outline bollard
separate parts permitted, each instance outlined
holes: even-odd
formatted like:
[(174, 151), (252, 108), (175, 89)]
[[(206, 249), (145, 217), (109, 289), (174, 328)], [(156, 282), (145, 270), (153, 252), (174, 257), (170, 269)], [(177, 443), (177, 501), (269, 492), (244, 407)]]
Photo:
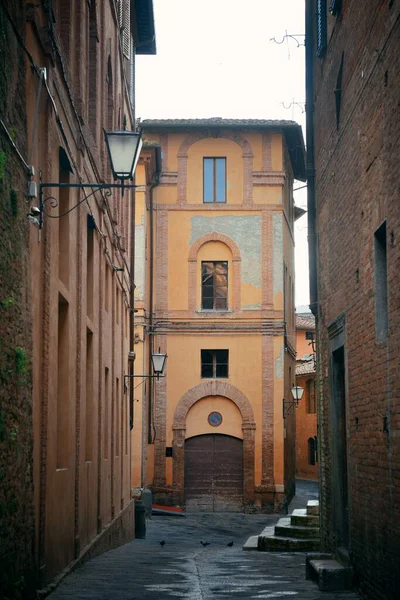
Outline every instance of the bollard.
[(145, 508), (145, 517), (151, 519), (152, 517), (152, 493), (150, 489), (146, 488), (142, 489), (141, 498)]
[(145, 510), (145, 506), (141, 500), (135, 500), (135, 538), (140, 539), (144, 539), (146, 536), (146, 529)]

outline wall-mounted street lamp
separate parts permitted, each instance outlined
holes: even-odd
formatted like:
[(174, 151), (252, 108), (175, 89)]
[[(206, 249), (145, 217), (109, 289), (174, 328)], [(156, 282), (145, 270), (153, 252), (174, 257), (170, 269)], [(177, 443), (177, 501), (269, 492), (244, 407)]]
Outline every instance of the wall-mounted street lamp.
[(283, 399), (283, 418), (286, 418), (286, 416), (295, 405), (296, 409), (302, 397), (304, 392), (304, 388), (301, 387), (296, 385), (291, 388), (291, 392), (293, 400), (291, 401)]
[(153, 370), (154, 374), (152, 375), (124, 375), (124, 391), (126, 394), (127, 388), (126, 380), (133, 378), (141, 378), (144, 380), (150, 378), (152, 379), (156, 377), (157, 381), (160, 377), (164, 377), (164, 372), (167, 356), (167, 354), (161, 353), (159, 349), (160, 352), (152, 353), (151, 358)]
[[(106, 195), (110, 196), (113, 188), (121, 189), (123, 194), (125, 188), (135, 188), (136, 186), (131, 184), (126, 185), (125, 180), (132, 180), (135, 172), (143, 142), (140, 132), (121, 130), (123, 131), (109, 132), (104, 131), (105, 141), (110, 162), (114, 179), (120, 181), (120, 183), (74, 183), (42, 182), (40, 172), (39, 193), (39, 208), (35, 207), (31, 208), (31, 215), (35, 218), (40, 229), (43, 227), (43, 216), (45, 215), (50, 218), (61, 218), (76, 208), (99, 190), (106, 190)], [(88, 188), (93, 189), (91, 193), (87, 195), (72, 208), (63, 214), (55, 215), (50, 214), (44, 209), (47, 201), (52, 209), (58, 207), (58, 199), (53, 196), (49, 196), (45, 198), (43, 192), (45, 188), (78, 188), (83, 189)]]

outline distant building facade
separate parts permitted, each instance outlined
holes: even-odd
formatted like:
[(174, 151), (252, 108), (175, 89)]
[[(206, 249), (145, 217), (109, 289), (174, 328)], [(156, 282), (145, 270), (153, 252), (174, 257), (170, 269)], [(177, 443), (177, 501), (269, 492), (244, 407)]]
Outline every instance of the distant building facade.
[[(222, 511), (260, 510), (271, 511), (283, 509), (293, 495), (295, 469), (294, 414), (283, 420), (283, 398), (288, 398), (295, 379), (295, 350), (293, 227), (295, 212), (292, 195), (293, 179), (304, 178), (303, 140), (300, 127), (295, 122), (210, 119), (147, 121), (140, 123), (147, 144), (160, 146), (162, 154), (161, 177), (147, 189), (148, 214), (141, 223), (137, 220), (137, 256), (146, 255), (147, 264), (136, 304), (137, 348), (135, 363), (136, 372), (148, 373), (148, 348), (167, 353), (166, 376), (143, 385), (135, 403), (135, 422), (146, 422), (147, 432), (144, 440), (146, 464), (134, 472), (134, 486), (150, 485), (157, 503), (183, 506), (188, 510)], [(133, 431), (134, 447), (139, 448), (140, 425)]]
[(400, 5), (398, 1), (384, 0), (374, 3), (341, 2), (335, 1), (307, 2), (306, 28), (309, 204), (308, 202), (311, 290), (311, 307), (317, 319), (317, 362), (320, 463), (321, 538), (324, 549), (332, 550), (353, 566), (356, 581), (367, 598), (393, 600), (399, 596), (400, 582), (398, 563), (400, 548), (400, 440), (399, 429), (400, 295), (399, 272), (400, 257), (399, 150), (400, 121), (399, 117)]
[(296, 313), (296, 384), (304, 390), (302, 398), (296, 410), (296, 476), (300, 478), (317, 479), (318, 475), (317, 421), (315, 378), (316, 365), (313, 344), (315, 349), (315, 319), (312, 313)]
[[(152, 0), (74, 2), (58, 0), (46, 3), (6, 2), (0, 6), (1, 23), (7, 36), (10, 59), (19, 66), (17, 78), (1, 74), (9, 86), (4, 105), (1, 146), (24, 173), (17, 185), (8, 167), (3, 174), (4, 187), (15, 185), (20, 200), (19, 229), (10, 244), (22, 243), (26, 264), (15, 263), (20, 267), (22, 312), (13, 344), (19, 348), (16, 358), (30, 384), (18, 392), (22, 400), (23, 426), (19, 431), (21, 442), (26, 439), (26, 477), (24, 485), (14, 482), (12, 471), (7, 471), (5, 483), (15, 494), (16, 513), (32, 537), (21, 550), (18, 535), (9, 535), (1, 556), (9, 554), (18, 566), (13, 583), (6, 562), (3, 566), (9, 598), (26, 584), (31, 589), (45, 586), (76, 561), (132, 538), (134, 534), (134, 506), (131, 497), (130, 406), (124, 390), (124, 375), (129, 371), (130, 325), (133, 303), (131, 270), (133, 210), (132, 193), (113, 190), (111, 194), (55, 187), (45, 189), (43, 228), (38, 229), (38, 197), (33, 188), (27, 204), (28, 181), (65, 183), (112, 181), (102, 130), (134, 129), (134, 54), (155, 52)], [(5, 403), (7, 435), (17, 439), (17, 417)], [(12, 280), (8, 283), (2, 279), (2, 301), (7, 300), (12, 316)], [(0, 527), (16, 531), (9, 514)], [(18, 560), (28, 548), (32, 549), (29, 559)], [(32, 207), (30, 221), (25, 217)], [(35, 167), (31, 173), (26, 165)]]

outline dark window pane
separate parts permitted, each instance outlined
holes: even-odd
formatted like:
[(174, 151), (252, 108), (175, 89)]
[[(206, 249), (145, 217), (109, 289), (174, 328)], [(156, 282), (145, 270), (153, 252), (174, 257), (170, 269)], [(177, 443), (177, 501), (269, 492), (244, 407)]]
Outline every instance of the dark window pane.
[(203, 174), (204, 181), (203, 185), (204, 187), (204, 191), (203, 198), (204, 202), (214, 202), (214, 163), (213, 159), (206, 158), (203, 163), (203, 167), (204, 175)]
[(203, 297), (202, 302), (202, 308), (206, 310), (211, 310), (214, 308), (213, 305), (213, 298), (207, 298)]
[(201, 376), (210, 378), (213, 377), (213, 365), (211, 364), (202, 364), (201, 372)]
[(226, 158), (219, 158), (215, 159), (216, 177), (216, 202), (220, 203), (224, 203), (226, 200)]
[(202, 363), (208, 363), (212, 364), (213, 363), (213, 359), (214, 353), (212, 350), (201, 350), (201, 359)]
[(227, 309), (227, 298), (215, 298), (215, 309), (223, 310)]
[(217, 363), (228, 363), (228, 350), (216, 350), (215, 353)]
[(213, 286), (210, 286), (204, 285), (202, 289), (203, 297), (212, 298), (213, 298), (214, 294), (213, 292), (214, 290)]
[(228, 365), (226, 364), (217, 364), (216, 367), (216, 377), (219, 378), (227, 378), (228, 376)]

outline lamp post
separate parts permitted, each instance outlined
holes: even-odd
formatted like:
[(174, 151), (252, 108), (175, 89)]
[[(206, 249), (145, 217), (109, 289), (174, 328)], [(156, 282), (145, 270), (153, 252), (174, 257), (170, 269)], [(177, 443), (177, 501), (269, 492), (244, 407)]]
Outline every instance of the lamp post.
[(101, 183), (97, 182), (89, 183), (74, 183), (42, 182), (40, 171), (39, 194), (39, 209), (32, 209), (32, 216), (38, 215), (38, 220), (37, 224), (42, 230), (44, 221), (43, 216), (45, 215), (50, 218), (62, 218), (66, 213), (59, 215), (53, 215), (45, 210), (45, 205), (48, 201), (51, 208), (56, 208), (58, 205), (58, 199), (53, 196), (48, 196), (44, 199), (44, 189), (49, 188), (75, 188), (84, 189), (88, 188), (92, 189), (91, 193), (87, 195), (68, 211), (68, 213), (78, 207), (91, 196), (100, 190), (106, 190), (106, 195), (111, 195), (111, 189), (121, 189), (123, 194), (125, 188), (131, 189), (138, 186), (131, 184), (125, 185), (125, 180), (132, 180), (135, 172), (143, 142), (140, 132), (123, 130), (112, 132), (104, 132), (106, 146), (114, 179), (120, 181), (120, 183)]
[(151, 358), (153, 369), (154, 375), (147, 374), (129, 375), (124, 375), (124, 392), (126, 393), (127, 389), (126, 380), (133, 378), (141, 378), (144, 380), (149, 378), (151, 379), (156, 378), (157, 380), (161, 377), (164, 377), (164, 372), (167, 356), (168, 355), (159, 351), (151, 354)]
[(291, 392), (293, 400), (291, 401), (290, 401), (283, 399), (283, 418), (286, 418), (286, 416), (295, 405), (296, 409), (302, 397), (304, 392), (304, 388), (301, 387), (296, 385), (291, 388)]

